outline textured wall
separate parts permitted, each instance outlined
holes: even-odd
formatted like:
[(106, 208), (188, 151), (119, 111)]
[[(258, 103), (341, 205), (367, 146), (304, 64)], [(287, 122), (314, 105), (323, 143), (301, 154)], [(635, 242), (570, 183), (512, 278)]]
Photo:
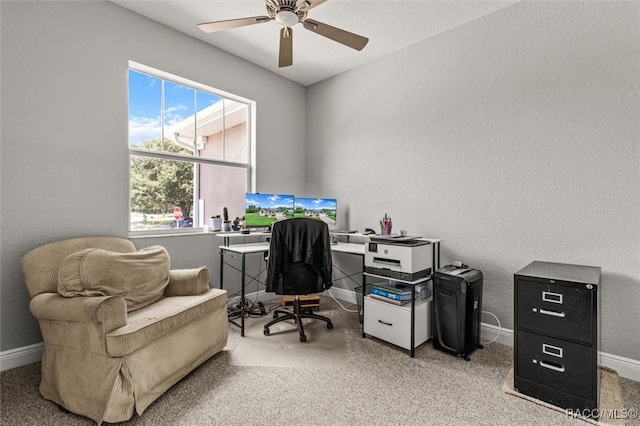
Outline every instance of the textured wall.
[(443, 238), (443, 261), (460, 260), (484, 272), (484, 309), (497, 315), (505, 327), (513, 329), (513, 273), (535, 260), (602, 266), (602, 351), (640, 360), (640, 335), (629, 325), (640, 323), (640, 142), (640, 7), (639, 3), (581, 2), (521, 2), (360, 68), (308, 88), (308, 192), (339, 197), (340, 214), (348, 216), (350, 222), (339, 227), (375, 227), (384, 212), (392, 215), (395, 229), (406, 229), (412, 234)]
[[(305, 88), (272, 73), (108, 2), (2, 2), (1, 7), (2, 78), (1, 217), (1, 351), (41, 342), (38, 324), (28, 310), (29, 301), (18, 259), (32, 248), (57, 239), (90, 235), (128, 236), (127, 67), (131, 60), (257, 101), (257, 140), (258, 191), (280, 190), (295, 193), (304, 190), (305, 164), (299, 160), (305, 156)], [(159, 242), (168, 246), (174, 267), (190, 267), (213, 263), (213, 235), (133, 240), (139, 248)], [(286, 133), (279, 131), (282, 114), (292, 117)]]

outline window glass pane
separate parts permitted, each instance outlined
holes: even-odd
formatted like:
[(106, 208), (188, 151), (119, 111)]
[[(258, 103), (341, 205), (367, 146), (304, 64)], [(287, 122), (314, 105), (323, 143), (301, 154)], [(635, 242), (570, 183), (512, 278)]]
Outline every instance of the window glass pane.
[(247, 191), (247, 169), (240, 167), (235, 167), (205, 164), (201, 164), (199, 177), (200, 185), (200, 197), (204, 202), (204, 217), (207, 221), (202, 224), (209, 224), (209, 218), (218, 215), (222, 216), (223, 207), (227, 207), (229, 216), (229, 220), (233, 221), (236, 217), (240, 217), (244, 216), (245, 208), (245, 194)]
[(224, 159), (228, 161), (248, 163), (248, 106), (247, 104), (226, 99), (225, 104)]
[(184, 123), (186, 118), (192, 123), (191, 128), (195, 122), (194, 110), (195, 104), (195, 90), (191, 88), (168, 81), (164, 81), (164, 137), (172, 140), (177, 144), (187, 149), (193, 154), (195, 151), (195, 141), (194, 134), (187, 135), (180, 134), (176, 126), (181, 123)]
[[(193, 218), (194, 182), (194, 162), (187, 161), (169, 160), (135, 155), (131, 155), (131, 230), (160, 229), (167, 229), (179, 227), (191, 227), (188, 218)], [(174, 218), (174, 210), (177, 206), (181, 210), (181, 219), (179, 224)], [(166, 146), (179, 150), (184, 148), (176, 147), (171, 141), (165, 140)], [(160, 140), (156, 139), (154, 143), (156, 147), (160, 145)]]
[(157, 78), (131, 70), (129, 72), (129, 146), (134, 147), (139, 147), (142, 142), (161, 138), (161, 110), (162, 80)]
[(222, 120), (225, 100), (220, 97), (206, 92), (198, 91), (196, 94), (197, 100), (196, 127), (197, 125), (196, 133), (201, 144), (197, 147), (200, 149), (199, 155), (205, 157), (218, 160), (224, 160), (223, 151), (223, 130)]

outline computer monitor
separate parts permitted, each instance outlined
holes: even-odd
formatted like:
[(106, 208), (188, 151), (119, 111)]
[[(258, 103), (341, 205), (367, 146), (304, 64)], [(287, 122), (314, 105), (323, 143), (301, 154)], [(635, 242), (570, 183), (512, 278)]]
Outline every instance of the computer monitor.
[(300, 198), (296, 197), (295, 202), (294, 217), (308, 217), (324, 221), (331, 227), (335, 226), (337, 222), (336, 220), (337, 214), (337, 198)]
[(245, 226), (249, 228), (268, 227), (275, 221), (293, 217), (294, 205), (294, 195), (257, 193), (246, 193), (245, 202)]

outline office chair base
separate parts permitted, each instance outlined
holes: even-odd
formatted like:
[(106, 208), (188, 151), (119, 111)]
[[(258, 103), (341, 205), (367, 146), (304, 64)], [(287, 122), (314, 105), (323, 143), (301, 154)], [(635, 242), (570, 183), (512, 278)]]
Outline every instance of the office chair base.
[[(288, 320), (294, 320), (298, 327), (298, 330), (300, 334), (300, 341), (303, 343), (307, 341), (307, 338), (304, 332), (304, 328), (302, 322), (302, 318), (311, 318), (327, 322), (327, 329), (333, 329), (333, 324), (329, 318), (309, 312), (302, 312), (300, 307), (299, 300), (294, 300), (294, 311), (283, 309), (275, 309), (273, 317), (274, 319), (265, 325), (263, 331), (265, 336), (270, 335), (269, 327), (277, 323)], [(283, 314), (282, 316), (278, 316), (278, 314)]]

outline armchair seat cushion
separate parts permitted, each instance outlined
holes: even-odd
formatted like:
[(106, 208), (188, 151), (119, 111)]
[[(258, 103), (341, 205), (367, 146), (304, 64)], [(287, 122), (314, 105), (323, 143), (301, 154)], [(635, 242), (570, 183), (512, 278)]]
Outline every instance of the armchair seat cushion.
[(58, 271), (58, 292), (64, 297), (93, 296), (120, 296), (125, 299), (128, 313), (153, 303), (163, 296), (165, 288), (169, 282), (170, 259), (166, 250), (160, 246), (151, 246), (140, 250), (127, 253), (114, 252), (95, 248), (88, 248), (71, 254), (63, 259)]
[(117, 329), (106, 335), (106, 350), (108, 355), (114, 357), (126, 356), (143, 347), (165, 336), (175, 332), (180, 332), (180, 328), (194, 321), (208, 313), (222, 308), (226, 310), (226, 291), (218, 289), (211, 289), (203, 294), (192, 296), (181, 296), (167, 297), (145, 307), (129, 313), (127, 319), (127, 325)]

